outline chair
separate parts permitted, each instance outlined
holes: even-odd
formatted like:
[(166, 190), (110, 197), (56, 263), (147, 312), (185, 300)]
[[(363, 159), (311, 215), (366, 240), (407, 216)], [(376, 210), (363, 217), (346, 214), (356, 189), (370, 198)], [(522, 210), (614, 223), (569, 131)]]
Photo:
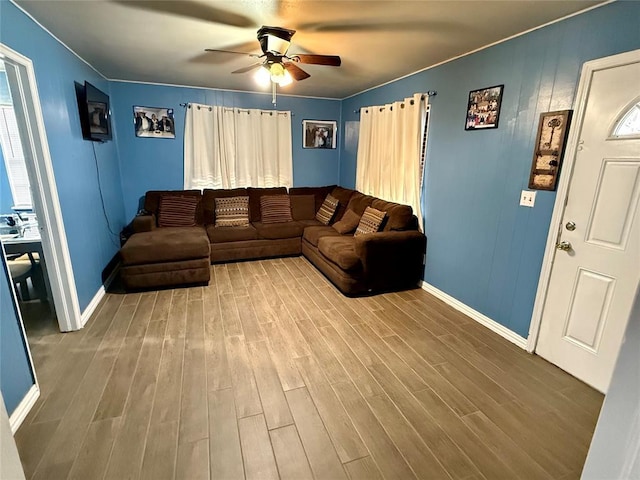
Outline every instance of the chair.
[(37, 254), (27, 253), (12, 259), (8, 259), (7, 262), (12, 280), (22, 301), (28, 301), (31, 299), (28, 284), (29, 277), (35, 290), (39, 298), (42, 285), (41, 278), (42, 274), (40, 268), (39, 259), (36, 259)]

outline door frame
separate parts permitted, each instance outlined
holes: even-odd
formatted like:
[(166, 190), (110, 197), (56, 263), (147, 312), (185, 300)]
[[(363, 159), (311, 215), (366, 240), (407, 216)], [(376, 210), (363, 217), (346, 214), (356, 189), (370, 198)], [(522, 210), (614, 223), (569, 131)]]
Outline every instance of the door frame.
[(568, 196), (580, 140), (579, 135), (583, 125), (587, 101), (590, 93), (593, 76), (595, 72), (632, 63), (640, 62), (640, 49), (585, 62), (583, 65), (574, 104), (573, 124), (570, 130), (567, 142), (567, 147), (562, 168), (563, 172), (559, 182), (551, 220), (534, 304), (527, 343), (526, 350), (530, 353), (534, 352), (537, 345), (556, 250), (555, 245), (560, 233), (561, 224)]
[[(62, 332), (82, 329), (81, 315), (76, 287), (57, 189), (52, 162), (33, 65), (30, 59), (0, 43), (0, 58), (7, 66), (7, 75), (14, 100), (14, 107), (19, 127), (22, 133), (21, 138), (29, 180), (31, 185), (32, 198), (36, 208), (43, 250), (46, 261), (50, 286), (59, 326)], [(17, 87), (20, 97), (16, 102), (14, 91)]]

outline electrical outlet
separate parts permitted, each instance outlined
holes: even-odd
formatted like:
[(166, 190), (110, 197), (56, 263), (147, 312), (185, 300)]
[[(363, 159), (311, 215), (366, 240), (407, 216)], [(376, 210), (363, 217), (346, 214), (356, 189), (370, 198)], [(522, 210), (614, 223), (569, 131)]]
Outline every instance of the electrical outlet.
[(530, 207), (534, 207), (536, 195), (535, 191), (522, 190), (520, 200), (520, 205), (523, 206)]

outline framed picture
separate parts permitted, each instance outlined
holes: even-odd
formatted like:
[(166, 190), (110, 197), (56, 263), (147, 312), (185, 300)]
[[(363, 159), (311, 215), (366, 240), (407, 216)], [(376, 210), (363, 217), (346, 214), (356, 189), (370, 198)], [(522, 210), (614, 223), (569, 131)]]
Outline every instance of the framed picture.
[(337, 144), (336, 140), (337, 134), (337, 121), (307, 120), (303, 120), (303, 148), (310, 148), (335, 149)]
[(541, 190), (556, 190), (557, 178), (563, 158), (566, 139), (568, 135), (572, 113), (571, 109), (551, 112), (542, 113), (540, 117), (529, 181), (529, 188)]
[(137, 137), (175, 139), (175, 128), (174, 117), (172, 108), (149, 107), (139, 106), (133, 106), (135, 133)]
[(469, 94), (465, 130), (477, 130), (497, 128), (498, 127), (502, 97), (504, 85), (499, 85), (482, 89), (471, 91)]

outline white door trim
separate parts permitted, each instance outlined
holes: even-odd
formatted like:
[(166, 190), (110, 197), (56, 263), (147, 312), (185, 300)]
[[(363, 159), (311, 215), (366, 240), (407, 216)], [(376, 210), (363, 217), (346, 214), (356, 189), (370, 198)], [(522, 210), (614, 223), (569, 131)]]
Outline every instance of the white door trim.
[[(21, 135), (33, 198), (37, 211), (43, 250), (46, 261), (56, 313), (61, 332), (82, 329), (81, 317), (77, 293), (55, 179), (33, 65), (30, 59), (0, 43), (0, 59), (17, 68), (14, 78), (20, 91), (20, 102), (13, 101), (18, 122), (26, 128), (26, 135)], [(16, 104), (22, 104), (24, 108), (16, 108)], [(8, 70), (8, 77), (12, 76)]]
[(570, 129), (564, 161), (562, 168), (563, 172), (560, 179), (552, 216), (532, 314), (526, 350), (531, 353), (535, 351), (537, 345), (544, 307), (547, 295), (553, 262), (556, 251), (555, 246), (567, 199), (578, 147), (579, 137), (583, 122), (592, 79), (595, 72), (640, 61), (640, 49), (587, 62), (583, 65), (574, 106), (573, 124)]

